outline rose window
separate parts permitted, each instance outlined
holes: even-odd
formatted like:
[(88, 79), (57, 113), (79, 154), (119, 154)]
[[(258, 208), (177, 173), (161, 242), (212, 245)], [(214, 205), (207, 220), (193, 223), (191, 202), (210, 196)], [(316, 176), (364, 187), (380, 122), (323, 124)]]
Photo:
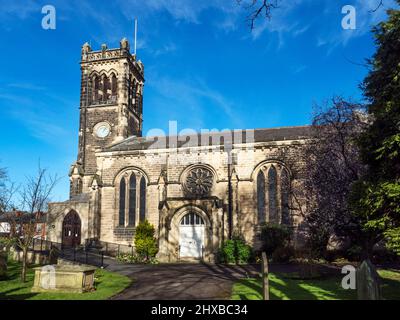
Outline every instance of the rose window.
[(186, 190), (190, 195), (199, 197), (206, 196), (210, 194), (213, 183), (213, 175), (209, 169), (203, 168), (195, 168), (190, 171), (187, 175), (185, 185)]

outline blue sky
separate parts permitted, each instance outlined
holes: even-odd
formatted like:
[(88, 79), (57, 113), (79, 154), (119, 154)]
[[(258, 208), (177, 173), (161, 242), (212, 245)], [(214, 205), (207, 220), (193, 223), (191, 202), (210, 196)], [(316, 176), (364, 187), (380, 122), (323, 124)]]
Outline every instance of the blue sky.
[[(360, 98), (359, 84), (368, 70), (360, 65), (375, 52), (370, 27), (385, 18), (385, 8), (372, 12), (379, 0), (332, 1), (328, 0), (281, 0), (280, 8), (275, 10), (271, 21), (259, 20), (252, 33), (246, 23), (246, 11), (237, 5), (235, 0), (149, 0), (145, 1), (133, 0), (99, 1), (79, 0), (60, 1), (0, 0), (0, 38), (2, 44), (0, 54), (0, 116), (2, 128), (0, 166), (7, 167), (11, 180), (23, 183), (25, 176), (34, 173), (40, 158), (41, 165), (62, 177), (55, 191), (54, 200), (63, 200), (68, 198), (68, 168), (77, 157), (80, 73), (79, 62), (81, 45), (88, 40), (96, 50), (104, 43), (111, 47), (118, 47), (120, 38), (133, 39), (133, 17), (139, 19), (138, 56), (144, 63), (146, 80), (144, 98), (144, 133), (154, 128), (161, 128), (167, 132), (169, 119), (178, 121), (178, 131), (186, 128), (201, 129), (217, 129), (258, 128), (301, 125), (310, 123), (312, 105), (335, 95), (342, 95), (356, 99)], [(55, 5), (57, 15), (56, 31), (41, 29), (41, 7), (47, 4)], [(341, 29), (342, 7), (347, 4), (354, 5), (357, 11), (357, 30), (345, 30)], [(385, 0), (386, 8), (394, 5), (394, 0)]]

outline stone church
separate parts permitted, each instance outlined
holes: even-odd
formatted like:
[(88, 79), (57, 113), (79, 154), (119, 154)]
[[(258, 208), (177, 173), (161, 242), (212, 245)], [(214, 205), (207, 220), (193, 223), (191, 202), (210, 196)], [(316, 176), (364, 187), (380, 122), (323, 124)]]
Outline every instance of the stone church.
[(83, 45), (81, 55), (80, 119), (78, 157), (69, 170), (70, 184), (70, 198), (66, 202), (49, 204), (49, 216), (48, 239), (69, 246), (84, 245), (88, 240), (131, 245), (137, 224), (145, 219), (155, 226), (159, 247), (158, 260), (167, 262), (183, 259), (200, 259), (213, 262), (222, 243), (233, 235), (240, 234), (247, 242), (255, 247), (259, 244), (260, 225), (267, 221), (290, 225), (294, 230), (294, 244), (299, 242), (297, 229), (302, 220), (291, 207), (291, 189), (302, 187), (301, 175), (293, 173), (302, 171), (301, 152), (310, 134), (309, 126), (270, 129), (209, 131), (184, 135), (168, 135), (142, 136), (143, 110), (144, 64), (131, 53), (128, 42), (125, 38), (120, 41), (120, 48), (110, 49), (105, 45), (95, 52), (88, 43)]

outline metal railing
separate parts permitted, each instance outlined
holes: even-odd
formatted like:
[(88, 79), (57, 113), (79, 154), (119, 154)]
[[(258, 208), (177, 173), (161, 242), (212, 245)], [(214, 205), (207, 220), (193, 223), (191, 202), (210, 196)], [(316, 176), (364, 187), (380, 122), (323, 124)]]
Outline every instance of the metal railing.
[(135, 253), (134, 248), (132, 245), (121, 244), (109, 242), (102, 241), (94, 239), (89, 239), (85, 241), (87, 244), (88, 242), (90, 247), (95, 247), (102, 250), (103, 251), (105, 256), (114, 257), (116, 257), (121, 254), (129, 254), (133, 255)]
[(75, 262), (93, 265), (100, 267), (104, 267), (105, 257), (110, 257), (114, 258), (121, 254), (134, 254), (134, 246), (100, 241), (96, 239), (86, 239), (84, 244), (74, 247), (65, 247), (60, 243), (42, 239), (33, 239), (33, 240), (29, 249), (31, 251), (40, 252), (41, 254), (50, 255), (53, 251), (59, 258), (74, 262)]
[(76, 263), (86, 264), (95, 266), (103, 268), (105, 267), (104, 252), (100, 250), (93, 249), (82, 247), (75, 247), (73, 248), (66, 248), (60, 251), (59, 258)]

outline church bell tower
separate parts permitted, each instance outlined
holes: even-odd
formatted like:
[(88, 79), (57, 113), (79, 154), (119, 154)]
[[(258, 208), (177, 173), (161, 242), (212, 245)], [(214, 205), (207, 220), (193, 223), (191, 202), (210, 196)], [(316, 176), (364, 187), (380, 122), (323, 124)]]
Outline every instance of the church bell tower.
[(116, 143), (129, 137), (142, 135), (143, 106), (144, 67), (141, 61), (136, 59), (136, 55), (131, 54), (128, 40), (125, 38), (120, 41), (120, 48), (108, 49), (104, 43), (100, 50), (94, 51), (88, 43), (83, 44), (81, 55), (81, 80), (80, 103), (79, 147), (77, 162), (71, 166), (70, 175), (71, 184), (70, 191), (71, 196), (85, 192), (85, 188), (95, 176), (97, 172), (97, 167), (95, 155), (95, 150)]

